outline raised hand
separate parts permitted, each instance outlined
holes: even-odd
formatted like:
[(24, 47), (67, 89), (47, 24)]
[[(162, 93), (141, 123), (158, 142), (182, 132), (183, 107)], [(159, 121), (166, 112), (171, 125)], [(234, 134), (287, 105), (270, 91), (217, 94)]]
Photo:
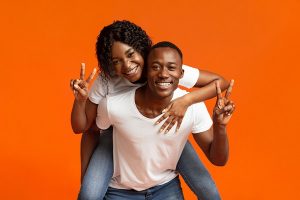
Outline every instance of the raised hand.
[(226, 91), (225, 96), (226, 97), (222, 97), (222, 94), (219, 82), (216, 82), (217, 100), (215, 107), (214, 106), (213, 119), (214, 123), (217, 123), (218, 125), (222, 125), (226, 126), (228, 123), (235, 109), (235, 105), (234, 102), (229, 99), (230, 94), (231, 94), (234, 83), (234, 80), (232, 80), (231, 79), (230, 84)]
[(76, 99), (76, 100), (80, 101), (84, 101), (87, 100), (88, 96), (88, 86), (90, 82), (94, 77), (97, 71), (95, 67), (92, 72), (86, 80), (84, 80), (85, 74), (85, 63), (81, 63), (80, 78), (81, 79), (71, 79), (70, 84), (71, 89), (73, 92)]

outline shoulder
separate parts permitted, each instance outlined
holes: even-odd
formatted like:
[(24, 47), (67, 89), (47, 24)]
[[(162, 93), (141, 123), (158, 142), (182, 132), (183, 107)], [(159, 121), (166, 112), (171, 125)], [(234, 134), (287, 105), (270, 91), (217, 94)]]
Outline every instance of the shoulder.
[(117, 92), (108, 94), (107, 97), (108, 101), (119, 101), (123, 104), (125, 104), (121, 102), (124, 101), (132, 100), (132, 96), (134, 97), (135, 92), (138, 87), (132, 87), (125, 89)]

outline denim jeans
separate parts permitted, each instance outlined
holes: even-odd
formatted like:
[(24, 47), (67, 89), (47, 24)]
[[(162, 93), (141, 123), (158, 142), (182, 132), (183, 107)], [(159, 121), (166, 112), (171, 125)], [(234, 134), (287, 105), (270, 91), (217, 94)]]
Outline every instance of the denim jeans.
[(199, 158), (197, 154), (189, 141), (188, 140), (177, 164), (177, 168), (176, 169), (180, 174), (186, 183), (189, 187), (200, 200), (219, 200), (221, 199), (219, 193), (215, 184), (212, 178), (207, 170)]
[(113, 149), (112, 128), (110, 131), (105, 133), (100, 137), (98, 145), (94, 151), (83, 179), (80, 191), (78, 196), (78, 200), (101, 200), (103, 199), (108, 188), (109, 183), (113, 175)]
[(164, 184), (152, 187), (142, 191), (128, 190), (121, 189), (117, 189), (109, 187), (107, 192), (104, 198), (106, 200), (184, 200), (181, 187), (180, 182), (178, 177), (175, 177), (174, 179)]
[[(100, 137), (99, 144), (96, 148), (92, 156), (85, 174), (83, 180), (78, 198), (80, 200), (100, 200), (104, 199), (105, 194), (108, 188), (108, 186), (113, 174), (113, 159), (112, 136), (112, 130), (111, 132), (107, 132)], [(198, 199), (205, 200), (219, 200), (221, 199), (215, 184), (207, 170), (198, 157), (197, 153), (195, 151), (188, 140), (177, 165), (177, 170), (183, 178), (193, 192), (194, 192)]]

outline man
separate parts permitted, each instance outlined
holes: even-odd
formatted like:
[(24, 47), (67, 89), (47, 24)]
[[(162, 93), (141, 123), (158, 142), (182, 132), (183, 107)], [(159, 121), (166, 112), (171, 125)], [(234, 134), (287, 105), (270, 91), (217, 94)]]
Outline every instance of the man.
[(225, 98), (222, 97), (219, 85), (216, 85), (218, 95), (218, 99), (214, 111), (213, 119), (214, 123), (212, 127), (212, 121), (203, 102), (190, 106), (187, 111), (181, 125), (177, 133), (173, 127), (167, 134), (160, 133), (159, 127), (154, 124), (162, 114), (163, 109), (169, 104), (171, 100), (187, 93), (177, 88), (179, 80), (183, 76), (182, 63), (182, 53), (175, 45), (169, 42), (162, 42), (153, 46), (149, 54), (147, 64), (147, 84), (143, 86), (117, 95), (109, 96), (99, 103), (96, 122), (99, 128), (105, 129), (112, 125), (114, 126), (113, 140), (114, 166), (114, 175), (106, 195), (106, 199), (183, 199), (183, 197), (176, 171), (175, 171), (177, 163), (190, 132), (193, 132), (194, 138), (209, 160), (216, 165), (225, 165), (228, 158), (228, 142), (226, 130), (226, 126), (229, 121), (234, 110), (234, 106), (233, 102), (228, 100), (233, 84), (233, 80), (227, 91)]

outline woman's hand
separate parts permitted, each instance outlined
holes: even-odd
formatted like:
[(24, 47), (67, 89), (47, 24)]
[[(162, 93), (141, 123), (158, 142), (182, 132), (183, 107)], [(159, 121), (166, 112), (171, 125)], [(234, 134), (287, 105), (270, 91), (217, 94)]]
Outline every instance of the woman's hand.
[(170, 103), (162, 112), (165, 114), (157, 120), (155, 124), (157, 125), (165, 119), (167, 119), (161, 127), (160, 130), (160, 132), (168, 133), (171, 128), (177, 123), (176, 129), (176, 133), (177, 133), (179, 129), (183, 118), (187, 109), (190, 105), (190, 103), (186, 97), (184, 96), (181, 97), (176, 99), (170, 102)]
[(86, 80), (84, 80), (85, 74), (85, 63), (81, 63), (80, 79), (71, 79), (70, 84), (71, 89), (73, 92), (76, 99), (76, 100), (81, 101), (86, 101), (88, 97), (88, 86), (90, 82), (94, 77), (96, 73), (96, 68), (94, 68), (92, 72)]

